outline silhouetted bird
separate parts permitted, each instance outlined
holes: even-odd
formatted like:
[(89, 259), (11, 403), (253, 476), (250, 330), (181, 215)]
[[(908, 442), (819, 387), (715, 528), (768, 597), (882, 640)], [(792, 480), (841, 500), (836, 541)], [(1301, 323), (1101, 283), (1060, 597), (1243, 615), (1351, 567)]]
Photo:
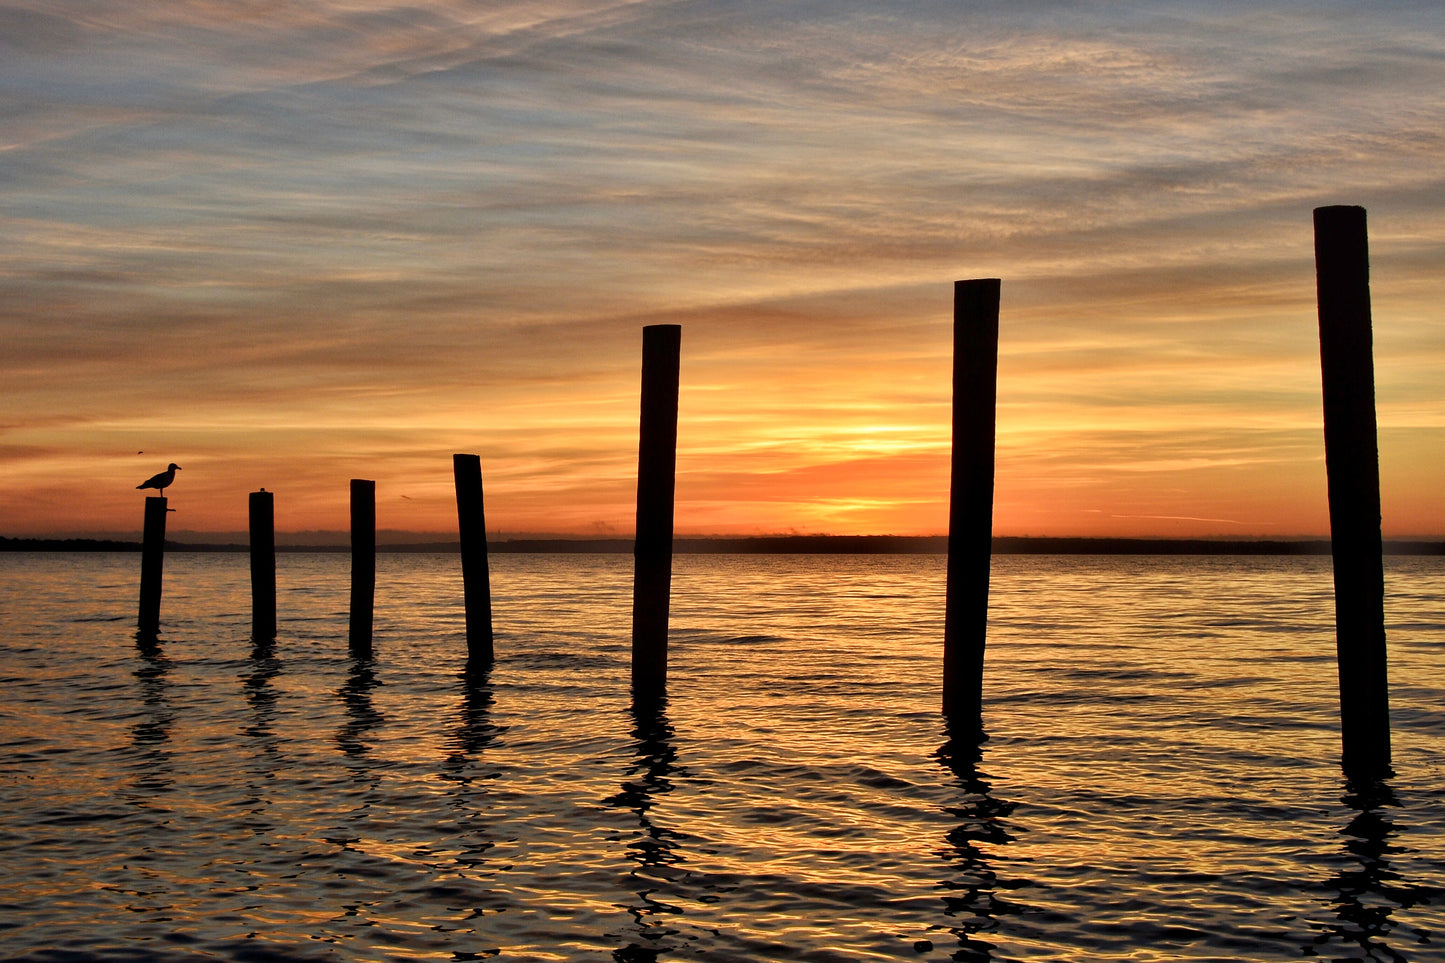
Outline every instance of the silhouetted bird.
[(174, 463), (170, 463), (167, 470), (153, 476), (140, 485), (136, 486), (138, 490), (149, 488), (157, 488), (163, 496), (165, 488), (174, 481), (175, 472), (181, 468)]

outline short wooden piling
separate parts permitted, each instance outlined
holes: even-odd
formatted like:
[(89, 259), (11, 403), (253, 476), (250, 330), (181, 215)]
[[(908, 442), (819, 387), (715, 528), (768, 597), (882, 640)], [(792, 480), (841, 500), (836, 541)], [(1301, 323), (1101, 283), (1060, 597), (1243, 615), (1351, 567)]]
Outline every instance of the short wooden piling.
[(943, 711), (956, 727), (981, 728), (982, 688), (991, 557), (999, 303), (1001, 283), (999, 279), (974, 279), (955, 282), (952, 425), (952, 451), (944, 647)]
[(276, 632), (276, 574), (273, 493), (263, 490), (249, 493), (249, 535), (252, 602), (253, 640), (260, 642), (274, 639)]
[(453, 460), (459, 527), (466, 627), (469, 663), (487, 663), (494, 659), (489, 572), (480, 456), (473, 454), (454, 454)]
[(159, 617), (162, 588), (164, 549), (168, 502), (165, 496), (148, 496), (145, 501), (138, 622), (138, 632), (143, 637), (155, 637), (159, 631)]
[(673, 529), (680, 355), (680, 325), (653, 325), (644, 327), (639, 445), (632, 638), (632, 679), (634, 696), (652, 697), (666, 688), (667, 652)]
[(1378, 451), (1374, 390), (1366, 212), (1361, 206), (1329, 206), (1314, 210), (1319, 330), (1320, 335), (1327, 478), (1334, 584), (1343, 753), (1342, 762), (1347, 774), (1370, 776), (1389, 772), (1390, 745)]
[(349, 644), (352, 655), (369, 656), (372, 648), (373, 610), (374, 604), (376, 537), (375, 480), (352, 479), (350, 483), (351, 533), (351, 580)]

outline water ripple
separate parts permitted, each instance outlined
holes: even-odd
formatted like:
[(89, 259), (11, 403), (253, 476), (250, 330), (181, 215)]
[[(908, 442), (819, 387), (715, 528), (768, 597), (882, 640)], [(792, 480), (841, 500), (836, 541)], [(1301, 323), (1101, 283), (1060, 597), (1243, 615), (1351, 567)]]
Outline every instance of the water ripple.
[(185, 554), (168, 560), (163, 637), (133, 637), (136, 556), (4, 556), (0, 596), (0, 927), (8, 955), (39, 960), (865, 960), (1428, 960), (1441, 958), (1445, 846), (1445, 567), (1436, 559), (1391, 559), (1387, 579), (1396, 775), (1386, 782), (1350, 786), (1340, 776), (1329, 559), (999, 557), (994, 562), (984, 740), (946, 730), (937, 711), (943, 560), (935, 557), (679, 557), (676, 567), (669, 699), (634, 705), (629, 696), (630, 558), (498, 556), (492, 564), (499, 661), (468, 665), (455, 558), (381, 556), (373, 658), (346, 654), (346, 557), (284, 555), (279, 559), (280, 635), (267, 645), (249, 640), (246, 557)]

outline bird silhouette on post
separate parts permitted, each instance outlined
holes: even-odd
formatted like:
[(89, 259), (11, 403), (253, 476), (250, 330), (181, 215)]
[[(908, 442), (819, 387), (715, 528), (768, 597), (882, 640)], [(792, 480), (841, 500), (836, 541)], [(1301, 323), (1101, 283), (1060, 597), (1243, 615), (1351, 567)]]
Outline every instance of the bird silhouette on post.
[(164, 489), (174, 481), (176, 471), (180, 470), (180, 466), (170, 462), (167, 470), (153, 476), (141, 484), (137, 486), (137, 490), (152, 488), (158, 489), (163, 496)]

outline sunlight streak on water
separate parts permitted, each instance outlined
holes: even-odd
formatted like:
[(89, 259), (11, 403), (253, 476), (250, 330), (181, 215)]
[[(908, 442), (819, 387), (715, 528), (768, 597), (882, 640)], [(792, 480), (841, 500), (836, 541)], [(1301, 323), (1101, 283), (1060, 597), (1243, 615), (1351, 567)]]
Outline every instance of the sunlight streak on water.
[(1328, 558), (995, 558), (983, 746), (950, 738), (938, 716), (944, 559), (936, 557), (679, 557), (676, 563), (669, 700), (635, 707), (627, 700), (631, 566), (628, 556), (495, 556), (492, 566), (498, 664), (467, 666), (457, 560), (447, 556), (380, 556), (374, 659), (346, 654), (347, 561), (344, 555), (279, 556), (280, 638), (252, 644), (245, 556), (176, 554), (167, 559), (162, 641), (146, 648), (133, 640), (137, 555), (0, 555), (0, 743), (0, 926), (7, 951), (40, 959), (508, 959), (1117, 960), (1440, 959), (1445, 877), (1445, 561), (1391, 558), (1387, 578), (1396, 775), (1386, 786), (1347, 786), (1340, 774)]

